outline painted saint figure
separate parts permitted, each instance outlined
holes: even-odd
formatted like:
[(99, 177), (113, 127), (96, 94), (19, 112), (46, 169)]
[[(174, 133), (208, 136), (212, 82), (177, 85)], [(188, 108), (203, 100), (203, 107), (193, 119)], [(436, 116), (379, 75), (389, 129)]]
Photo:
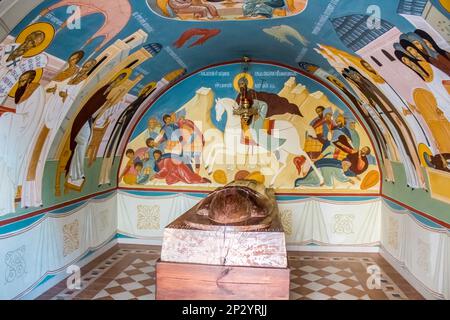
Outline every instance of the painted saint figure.
[(425, 55), (410, 42), (406, 40), (401, 40), (400, 45), (404, 48), (406, 52), (397, 50), (395, 52), (396, 57), (404, 64), (416, 73), (426, 84), (435, 96), (439, 106), (450, 122), (450, 95), (444, 85), (445, 81), (450, 81), (450, 77), (427, 61)]
[(285, 6), (284, 0), (245, 0), (242, 7), (244, 16), (257, 17), (271, 18), (275, 14), (277, 13), (277, 9), (279, 10)]
[(402, 155), (402, 160), (405, 164), (404, 168), (407, 173), (408, 185), (415, 188), (421, 188), (425, 187), (425, 182), (423, 174), (421, 170), (414, 139), (404, 119), (399, 113), (392, 103), (380, 89), (368, 79), (362, 75), (359, 71), (352, 67), (347, 68), (349, 69), (344, 69), (348, 79), (355, 85), (370, 106), (379, 114), (381, 119), (392, 134), (395, 140), (396, 145)]
[(21, 203), (22, 207), (36, 207), (42, 205), (42, 183), (45, 166), (46, 161), (49, 155), (51, 146), (59, 129), (62, 124), (67, 113), (72, 106), (78, 94), (83, 87), (88, 76), (88, 72), (96, 65), (96, 60), (92, 59), (85, 62), (78, 72), (71, 78), (63, 81), (57, 85), (58, 92), (47, 93), (47, 98), (45, 106), (45, 115), (43, 121), (40, 126), (40, 133), (36, 140), (27, 172), (26, 178), (22, 187), (22, 194)]
[(322, 151), (325, 148), (329, 145), (328, 135), (333, 126), (331, 115), (331, 110), (327, 110), (322, 106), (317, 106), (315, 110), (317, 115), (310, 123), (311, 130), (307, 130), (304, 149), (310, 157), (314, 158), (318, 156)]
[(163, 142), (166, 142), (166, 147), (164, 152), (166, 153), (181, 154), (181, 146), (180, 142), (181, 138), (181, 134), (180, 129), (178, 125), (175, 120), (175, 114), (170, 115), (166, 114), (163, 117), (163, 125), (158, 135), (154, 140), (156, 145), (158, 145)]
[(36, 70), (45, 67), (48, 62), (47, 55), (41, 52), (52, 42), (54, 34), (54, 30), (51, 24), (45, 23), (38, 23), (30, 25), (19, 34), (14, 43), (0, 46), (0, 103), (2, 103), (7, 97), (14, 85), (19, 81), (19, 77), (26, 71)]
[(110, 182), (111, 169), (114, 163), (117, 149), (122, 138), (128, 125), (131, 121), (135, 113), (141, 105), (151, 93), (155, 90), (155, 86), (147, 86), (140, 94), (121, 114), (116, 122), (109, 138), (103, 155), (103, 159), (99, 181), (99, 185), (107, 184), (111, 183)]
[[(75, 118), (70, 132), (69, 145), (70, 157), (66, 164), (65, 169), (67, 175), (72, 181), (81, 180), (84, 176), (84, 157), (91, 135), (93, 116), (98, 111), (111, 103), (109, 94), (115, 87), (119, 86), (122, 81), (126, 80), (129, 74), (128, 72), (121, 72), (121, 73), (94, 93), (83, 106)], [(80, 143), (80, 147), (76, 148), (78, 143)]]
[(14, 99), (16, 106), (16, 113), (4, 113), (0, 118), (0, 174), (2, 178), (2, 182), (0, 185), (0, 214), (7, 214), (15, 211), (14, 202), (16, 191), (21, 184), (24, 178), (30, 157), (32, 146), (28, 143), (17, 143), (20, 141), (28, 142), (33, 141), (33, 137), (37, 134), (39, 124), (44, 114), (45, 96), (43, 88), (38, 84), (33, 82), (36, 76), (35, 70), (30, 70), (20, 76)]
[(207, 18), (211, 19), (220, 17), (215, 6), (209, 3), (199, 0), (168, 0), (168, 4), (175, 14), (193, 14), (195, 18), (199, 19), (200, 18)]
[(180, 182), (191, 184), (196, 184), (211, 183), (210, 180), (202, 177), (193, 171), (190, 165), (184, 163), (183, 159), (172, 154), (164, 154), (159, 150), (155, 150), (153, 153), (155, 161), (154, 171), (157, 173), (151, 179), (164, 179), (167, 184), (170, 185)]

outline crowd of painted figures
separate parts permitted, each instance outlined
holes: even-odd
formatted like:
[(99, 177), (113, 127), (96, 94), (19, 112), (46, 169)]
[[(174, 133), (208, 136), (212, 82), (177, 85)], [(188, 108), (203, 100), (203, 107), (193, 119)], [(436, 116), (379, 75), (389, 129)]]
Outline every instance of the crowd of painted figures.
[(306, 134), (304, 150), (314, 163), (315, 167), (319, 169), (317, 173), (309, 164), (304, 156), (294, 158), (294, 163), (301, 177), (295, 181), (295, 186), (318, 187), (324, 185), (330, 187), (334, 186), (334, 180), (345, 183), (355, 184), (355, 181), (351, 179), (353, 177), (360, 180), (359, 175), (363, 174), (368, 168), (370, 163), (374, 164), (374, 158), (371, 157), (371, 148), (368, 146), (360, 146), (360, 136), (356, 129), (356, 121), (351, 117), (346, 117), (343, 113), (335, 112), (328, 108), (319, 105), (316, 109), (317, 117), (310, 122), (310, 127)]
[(312, 64), (301, 62), (300, 66), (306, 71), (318, 75), (341, 91), (358, 110), (370, 130), (374, 135), (386, 181), (395, 182), (392, 162), (401, 162), (405, 171), (408, 186), (414, 188), (425, 188), (425, 178), (422, 168), (429, 167), (444, 171), (450, 171), (450, 139), (450, 125), (449, 118), (450, 94), (449, 53), (439, 47), (428, 33), (418, 29), (413, 32), (402, 34), (398, 42), (393, 43), (392, 54), (384, 51), (390, 63), (395, 64), (395, 68), (406, 68), (405, 72), (395, 72), (379, 62), (375, 64), (370, 64), (360, 57), (327, 45), (319, 45), (316, 49), (343, 78), (348, 83), (345, 84), (329, 73)]
[[(58, 72), (48, 84), (44, 86), (40, 84), (43, 70), (38, 67), (43, 67), (46, 63), (38, 63), (48, 58), (43, 54), (29, 56), (35, 50), (43, 51), (43, 44), (51, 42), (52, 33), (45, 33), (41, 31), (31, 31), (25, 38), (23, 42), (4, 45), (0, 47), (1, 64), (0, 71), (2, 90), (2, 104), (10, 95), (15, 105), (15, 111), (3, 113), (0, 119), (0, 139), (1, 143), (0, 170), (2, 177), (1, 196), (2, 211), (12, 212), (14, 208), (14, 201), (16, 193), (20, 193), (23, 200), (23, 207), (42, 205), (42, 188), (41, 184), (45, 162), (50, 151), (51, 143), (64, 119), (65, 114), (69, 109), (88, 76), (89, 71), (96, 65), (96, 61), (92, 59), (87, 60), (82, 66), (78, 65), (84, 56), (83, 50), (72, 53), (62, 69)], [(73, 165), (70, 169), (76, 172), (77, 166)]]
[[(0, 171), (3, 180), (0, 186), (0, 214), (15, 212), (15, 202), (20, 201), (23, 208), (38, 207), (43, 204), (42, 194), (43, 180), (46, 160), (52, 157), (61, 161), (57, 151), (58, 145), (54, 145), (56, 138), (67, 133), (67, 140), (63, 141), (66, 158), (61, 171), (65, 173), (65, 181), (82, 186), (85, 179), (85, 156), (89, 156), (89, 166), (96, 159), (102, 139), (107, 139), (106, 149), (103, 155), (106, 160), (102, 164), (100, 184), (110, 183), (112, 163), (120, 141), (134, 113), (142, 103), (156, 88), (156, 83), (152, 82), (144, 86), (137, 98), (132, 103), (127, 103), (126, 94), (143, 78), (140, 74), (133, 80), (129, 80), (133, 69), (125, 68), (116, 74), (106, 76), (110, 79), (100, 88), (85, 89), (88, 81), (92, 80), (94, 70), (100, 71), (104, 66), (102, 61), (86, 57), (84, 50), (79, 50), (69, 55), (68, 59), (53, 73), (49, 61), (54, 58), (43, 52), (53, 41), (55, 31), (51, 23), (39, 22), (27, 26), (16, 38), (14, 42), (0, 44), (0, 102), (2, 106), (0, 120)], [(159, 44), (150, 44), (145, 47), (147, 58), (158, 53), (161, 48)], [(105, 136), (106, 130), (112, 122), (114, 126), (112, 133), (109, 137)], [(87, 101), (79, 106), (80, 95), (87, 96)], [(74, 114), (73, 119), (67, 118), (69, 114)]]
[[(81, 46), (70, 47), (63, 60), (46, 52), (60, 32), (68, 26), (67, 20), (59, 26), (49, 18), (54, 11), (76, 2), (69, 0), (60, 0), (39, 13), (16, 37), (10, 37), (0, 45), (0, 163), (0, 214), (14, 213), (17, 200), (23, 208), (43, 206), (42, 192), (47, 159), (57, 160), (55, 195), (59, 195), (60, 175), (64, 173), (64, 184), (80, 192), (85, 181), (85, 170), (94, 163), (97, 156), (102, 156), (98, 185), (111, 184), (112, 170), (120, 142), (136, 111), (156, 89), (157, 84), (140, 85), (141, 90), (137, 97), (128, 93), (145, 77), (136, 71), (137, 67), (160, 52), (163, 47), (158, 43), (145, 44), (148, 35), (141, 29), (123, 40), (120, 60), (106, 62), (105, 45), (117, 37), (134, 14), (129, 0), (117, 0), (113, 7), (108, 0), (97, 0), (94, 7), (89, 0), (78, 0), (82, 18), (99, 12), (105, 19), (104, 24)], [(399, 35), (398, 39), (380, 37), (374, 40), (391, 47), (383, 50), (389, 61), (384, 65), (361, 53), (366, 58), (322, 44), (313, 49), (328, 61), (343, 81), (318, 67), (306, 69), (339, 89), (358, 111), (374, 138), (374, 146), (361, 145), (354, 118), (344, 114), (337, 114), (326, 107), (316, 106), (316, 117), (305, 130), (304, 155), (295, 154), (294, 164), (298, 172), (295, 187), (332, 186), (335, 180), (354, 185), (363, 175), (367, 178), (370, 164), (375, 164), (374, 156), (376, 152), (386, 180), (395, 182), (394, 162), (402, 163), (408, 187), (426, 188), (426, 177), (423, 166), (450, 173), (450, 55), (447, 48), (430, 27), (425, 27)], [(202, 152), (205, 142), (203, 136), (192, 120), (170, 114), (150, 119), (145, 145), (126, 151), (125, 157), (129, 160), (118, 176), (125, 184), (146, 184), (156, 179), (170, 185), (175, 183), (200, 184), (211, 182), (201, 175)], [(307, 0), (277, 0), (236, 2), (183, 0), (160, 0), (148, 2), (165, 15), (185, 19), (212, 19), (267, 18), (301, 12), (306, 6)], [(190, 47), (203, 44), (223, 34), (223, 30), (194, 28), (184, 32), (173, 45), (181, 49), (191, 38), (201, 36)], [(268, 103), (268, 111), (254, 126), (272, 115), (273, 106)], [(173, 80), (180, 73), (176, 70), (169, 78)], [(97, 37), (103, 40), (95, 42), (95, 48), (89, 47)], [(295, 35), (293, 27), (292, 31), (283, 35)]]
[(154, 116), (148, 120), (148, 126), (144, 133), (146, 146), (141, 147), (136, 150), (131, 149), (127, 149), (125, 155), (128, 159), (125, 167), (120, 174), (119, 181), (123, 181), (126, 185), (144, 184), (155, 179), (162, 179), (168, 186), (180, 182), (189, 184), (206, 183), (210, 183), (210, 180), (199, 176), (201, 160), (201, 155), (203, 144), (203, 135), (191, 120), (181, 117), (177, 120), (175, 114), (167, 114), (162, 117), (163, 125)]

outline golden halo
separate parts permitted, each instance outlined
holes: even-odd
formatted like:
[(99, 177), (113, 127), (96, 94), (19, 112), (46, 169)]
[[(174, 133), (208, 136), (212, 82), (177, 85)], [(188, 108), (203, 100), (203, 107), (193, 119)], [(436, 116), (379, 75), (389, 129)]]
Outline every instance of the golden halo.
[(120, 74), (126, 73), (126, 75), (118, 84), (118, 85), (121, 84), (128, 79), (133, 71), (131, 68), (126, 68), (128, 69), (123, 69), (115, 74), (110, 80), (111, 81), (115, 80)]
[(440, 4), (443, 6), (446, 11), (450, 13), (450, 3), (447, 1), (439, 0)]
[(428, 162), (425, 158), (425, 154), (426, 154), (430, 157), (434, 155), (433, 154), (427, 145), (423, 144), (424, 143), (419, 143), (418, 148), (419, 158), (421, 163), (423, 167), (429, 167), (429, 163)]
[(157, 83), (156, 85), (156, 82), (151, 82), (149, 83), (142, 88), (139, 93), (139, 96), (143, 94), (143, 92), (150, 88), (152, 89), (156, 87)]
[(224, 170), (218, 169), (213, 173), (213, 177), (214, 181), (220, 184), (226, 184), (227, 182), (227, 176)]
[(246, 178), (245, 176), (245, 180), (254, 180), (262, 184), (266, 183), (265, 182), (265, 176), (260, 173), (262, 172), (258, 171), (257, 171), (250, 173)]
[(362, 181), (360, 185), (360, 189), (362, 190), (366, 190), (373, 187), (373, 186), (377, 185), (380, 179), (380, 175), (378, 171), (376, 170), (372, 170), (368, 172)]
[(39, 22), (30, 25), (23, 30), (17, 37), (15, 41), (17, 43), (22, 44), (25, 40), (27, 36), (36, 31), (42, 31), (45, 35), (43, 42), (38, 46), (28, 51), (23, 57), (28, 58), (39, 54), (45, 50), (49, 46), (53, 39), (55, 34), (55, 29), (51, 24), (43, 22)]
[[(32, 83), (40, 84), (39, 83), (42, 77), (43, 73), (43, 69), (41, 68), (33, 70), (36, 72), (36, 76), (34, 80), (33, 79)], [(8, 97), (14, 98), (16, 93), (16, 91), (18, 87), (18, 80), (16, 83), (10, 91), (8, 95), (10, 96)], [(31, 71), (30, 69), (29, 71)]]
[(239, 83), (238, 83), (241, 78), (246, 78), (248, 82), (248, 86), (246, 86), (250, 89), (253, 89), (254, 83), (254, 81), (253, 76), (247, 73), (240, 73), (236, 75), (234, 79), (233, 84), (234, 89), (238, 92), (240, 92), (239, 85)]

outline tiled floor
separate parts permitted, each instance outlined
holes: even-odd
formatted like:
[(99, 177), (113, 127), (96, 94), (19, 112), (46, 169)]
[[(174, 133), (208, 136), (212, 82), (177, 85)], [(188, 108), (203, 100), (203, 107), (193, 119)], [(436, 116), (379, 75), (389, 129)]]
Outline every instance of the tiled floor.
[[(361, 299), (366, 300), (374, 299), (391, 300), (423, 299), (421, 295), (398, 274), (379, 254), (289, 252), (289, 264), (291, 272), (290, 298), (294, 300), (303, 299), (322, 300), (326, 299), (353, 300)], [(37, 299), (72, 299), (83, 300), (87, 299), (114, 300), (148, 300), (155, 299), (155, 263), (160, 255), (160, 247), (154, 246), (118, 245), (90, 263), (82, 269), (81, 288), (72, 290), (68, 289), (65, 280), (42, 295)]]

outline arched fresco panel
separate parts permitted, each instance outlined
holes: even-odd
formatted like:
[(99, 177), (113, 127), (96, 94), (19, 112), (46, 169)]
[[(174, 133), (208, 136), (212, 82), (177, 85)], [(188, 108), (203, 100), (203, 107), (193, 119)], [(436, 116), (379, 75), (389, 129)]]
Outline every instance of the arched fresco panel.
[[(189, 77), (169, 90), (152, 105), (137, 125), (126, 148), (119, 173), (119, 186), (138, 188), (166, 188), (188, 190), (205, 190), (222, 186), (235, 179), (254, 179), (276, 188), (279, 192), (354, 193), (378, 193), (380, 186), (380, 179), (374, 147), (362, 125), (348, 107), (334, 94), (318, 82), (286, 68), (256, 63), (250, 65), (249, 74), (242, 73), (241, 64), (233, 64), (207, 69)], [(259, 113), (247, 124), (241, 122), (240, 116), (232, 113), (238, 106), (240, 91), (238, 83), (243, 77), (247, 79), (249, 94)]]
[[(381, 158), (386, 180), (395, 184), (395, 171), (405, 176), (407, 187), (413, 189), (427, 189), (434, 198), (449, 202), (450, 195), (442, 186), (450, 182), (450, 156), (449, 152), (450, 124), (449, 110), (450, 102), (450, 55), (449, 34), (440, 28), (449, 24), (448, 19), (438, 6), (429, 1), (414, 1), (408, 4), (403, 0), (396, 5), (397, 13), (402, 16), (415, 27), (406, 32), (400, 31), (393, 21), (380, 20), (380, 28), (371, 29), (366, 22), (370, 17), (363, 14), (352, 14), (331, 19), (333, 27), (340, 40), (352, 53), (324, 43), (318, 44), (315, 49), (348, 85), (345, 85), (334, 76), (315, 65), (301, 61), (300, 66), (306, 71), (318, 75), (343, 92), (363, 114), (381, 149)], [(348, 30), (358, 30), (349, 34)], [(356, 37), (355, 32), (361, 35)]]
[[(33, 10), (0, 44), (0, 173), (4, 178), (0, 192), (0, 215), (27, 212), (114, 188), (119, 157), (126, 147), (123, 139), (145, 108), (169, 83), (185, 73), (191, 73), (203, 67), (241, 58), (245, 54), (258, 61), (275, 61), (291, 67), (301, 67), (335, 88), (360, 115), (373, 139), (383, 177), (383, 193), (445, 219), (450, 195), (446, 186), (450, 182), (449, 135), (449, 15), (447, 2), (437, 0), (379, 1), (377, 9), (371, 1), (284, 1), (283, 9), (271, 7), (272, 16), (258, 14), (242, 15), (244, 6), (251, 5), (251, 1), (237, 1), (201, 2), (233, 11), (237, 9), (239, 14), (225, 13), (219, 18), (197, 16), (193, 13), (178, 15), (169, 9), (170, 1), (137, 1), (47, 0)], [(285, 79), (269, 92), (280, 94), (280, 90), (289, 79)], [(185, 103), (196, 95), (193, 91), (184, 95)], [(305, 149), (304, 132), (299, 137), (301, 146)], [(230, 92), (220, 97), (233, 99), (234, 94)], [(293, 188), (292, 180), (279, 180)], [(223, 181), (225, 176), (219, 172), (215, 177)], [(223, 168), (227, 180), (234, 178)], [(358, 182), (348, 190), (357, 192)], [(169, 17), (158, 8), (165, 6)], [(215, 183), (214, 175), (205, 177)], [(264, 4), (270, 7), (274, 2), (268, 1)], [(327, 98), (332, 93), (324, 91)], [(327, 190), (324, 185), (317, 190)]]

